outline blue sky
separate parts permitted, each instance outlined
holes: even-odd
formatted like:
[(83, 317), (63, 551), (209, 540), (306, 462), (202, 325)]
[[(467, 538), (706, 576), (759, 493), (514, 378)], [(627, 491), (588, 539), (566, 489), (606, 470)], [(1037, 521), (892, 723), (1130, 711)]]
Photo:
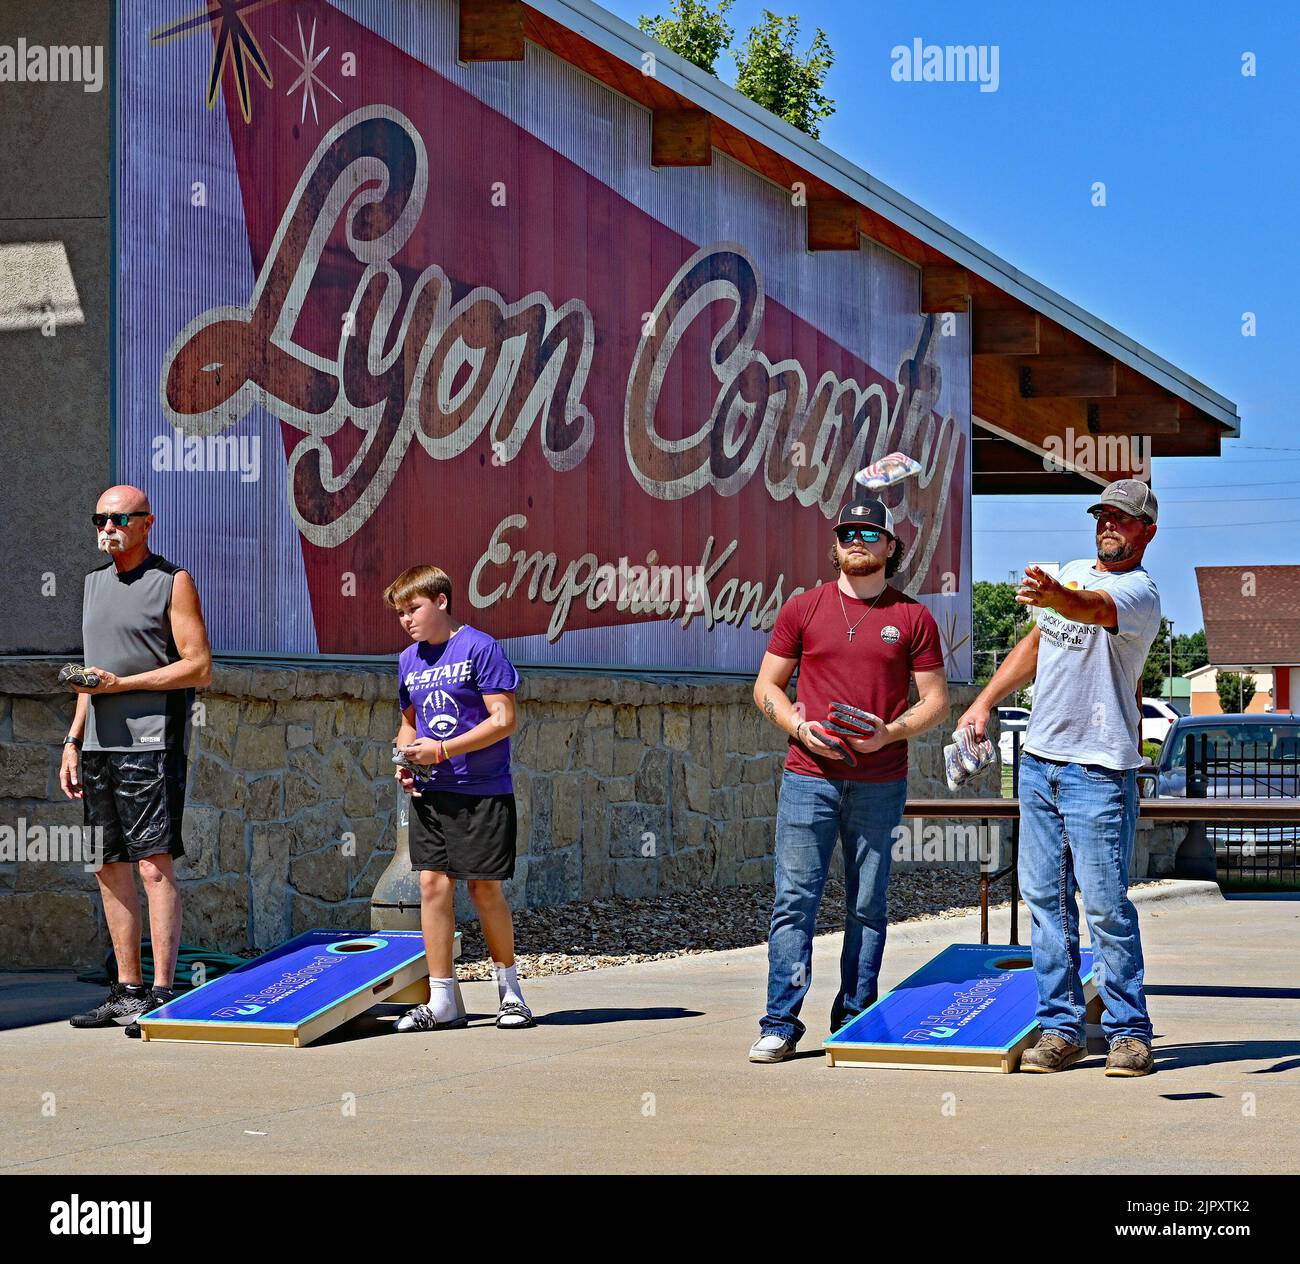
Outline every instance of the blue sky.
[[(1194, 566), (1300, 563), (1300, 391), (1290, 309), (1300, 291), (1300, 183), (1295, 156), (1295, 124), (1300, 115), (1300, 5), (1259, 3), (1095, 4), (854, 2), (738, 0), (728, 16), (738, 43), (765, 7), (800, 16), (802, 46), (820, 25), (837, 55), (825, 88), (838, 110), (821, 128), (823, 142), (991, 250), (1237, 403), (1243, 438), (1223, 444), (1223, 457), (1156, 459), (1152, 482), (1161, 500), (1161, 530), (1146, 557), (1178, 632), (1203, 626)], [(1005, 579), (1025, 562), (1093, 555), (1083, 496), (977, 497), (973, 554), (976, 579)], [(926, 43), (997, 45), (1000, 83), (993, 93), (967, 83), (897, 83), (891, 77), (891, 50), (920, 36)], [(633, 24), (640, 13), (668, 13), (669, 0), (604, 0), (605, 7)], [(734, 82), (735, 64), (725, 53), (716, 67), (722, 80)], [(1106, 182), (1107, 206), (1091, 206), (1092, 182)], [(1242, 337), (1242, 313), (1256, 313), (1257, 336)], [(1256, 54), (1257, 76), (1242, 76), (1244, 52)]]

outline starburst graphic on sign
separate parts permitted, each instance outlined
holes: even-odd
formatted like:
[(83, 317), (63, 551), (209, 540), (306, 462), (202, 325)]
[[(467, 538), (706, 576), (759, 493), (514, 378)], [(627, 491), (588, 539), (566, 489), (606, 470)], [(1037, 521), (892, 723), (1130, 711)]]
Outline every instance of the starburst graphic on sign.
[(944, 619), (944, 626), (940, 629), (945, 659), (951, 659), (955, 669), (957, 665), (956, 653), (971, 638), (969, 633), (957, 640), (958, 628), (957, 614), (950, 612), (945, 612)]
[(207, 0), (205, 7), (190, 14), (169, 26), (161, 27), (150, 33), (150, 43), (157, 45), (188, 36), (205, 27), (216, 32), (206, 94), (207, 109), (212, 109), (216, 101), (225, 67), (228, 62), (234, 73), (241, 113), (246, 123), (251, 120), (251, 112), (249, 63), (255, 69), (269, 88), (273, 86), (273, 78), (265, 55), (246, 23), (247, 17), (257, 10), (280, 0)]
[(272, 35), (273, 40), (286, 54), (301, 73), (285, 94), (290, 97), (301, 86), (303, 94), (300, 123), (305, 121), (305, 111), (310, 100), (314, 121), (319, 122), (315, 90), (317, 85), (341, 104), (341, 98), (335, 94), (315, 72), (330, 50), (328, 45), (318, 53), (315, 52), (316, 30), (316, 18), (312, 18), (310, 47), (304, 34), (300, 16), (297, 21), (301, 52), (298, 56)]

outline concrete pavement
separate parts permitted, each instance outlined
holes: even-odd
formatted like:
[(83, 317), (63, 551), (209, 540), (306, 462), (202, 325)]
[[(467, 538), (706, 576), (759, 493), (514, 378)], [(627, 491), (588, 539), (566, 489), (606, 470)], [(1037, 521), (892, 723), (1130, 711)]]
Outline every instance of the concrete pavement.
[[(1108, 1080), (1096, 1055), (1059, 1076), (1037, 1076), (828, 1068), (819, 1050), (834, 989), (840, 935), (817, 940), (804, 1049), (792, 1063), (759, 1067), (744, 1060), (765, 995), (765, 947), (526, 981), (526, 995), (542, 1022), (530, 1032), (497, 1031), (491, 1024), (496, 992), (491, 982), (463, 986), (474, 1019), (469, 1030), (398, 1036), (388, 1020), (369, 1015), (303, 1050), (135, 1042), (116, 1031), (74, 1031), (64, 1016), (103, 993), (60, 974), (0, 975), (0, 1137), (0, 1173), (323, 1172), (956, 1172), (1300, 1172), (1300, 897), (1224, 899), (1208, 884), (1172, 884), (1145, 892), (1141, 906), (1159, 1073), (1141, 1080)], [(882, 983), (891, 987), (948, 943), (978, 941), (977, 917), (911, 923), (891, 931)], [(1008, 913), (994, 913), (992, 939), (1006, 942)]]

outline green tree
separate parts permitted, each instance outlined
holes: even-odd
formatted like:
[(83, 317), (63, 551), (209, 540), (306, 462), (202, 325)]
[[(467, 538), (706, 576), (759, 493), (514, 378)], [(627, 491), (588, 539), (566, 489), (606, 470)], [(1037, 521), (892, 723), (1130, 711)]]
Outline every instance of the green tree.
[(819, 136), (817, 121), (833, 114), (835, 106), (821, 91), (834, 57), (824, 30), (818, 28), (806, 53), (800, 54), (795, 49), (799, 27), (798, 16), (783, 18), (765, 9), (762, 18), (749, 32), (744, 44), (733, 55), (738, 66), (737, 89), (756, 103), (814, 138)]
[(639, 29), (648, 34), (669, 49), (708, 73), (716, 74), (714, 64), (720, 52), (729, 47), (734, 31), (725, 21), (725, 16), (735, 0), (720, 0), (715, 11), (701, 0), (671, 0), (671, 17), (642, 15), (638, 20)]
[(1216, 677), (1216, 687), (1222, 711), (1226, 713), (1244, 712), (1250, 705), (1256, 693), (1256, 682), (1254, 677), (1240, 673), (1219, 671)]
[(1191, 634), (1176, 634), (1174, 640), (1174, 665), (1176, 674), (1184, 674), (1196, 668), (1208, 664), (1208, 651), (1205, 630), (1199, 630)]
[(1015, 601), (1016, 585), (1004, 582), (975, 581), (972, 593), (972, 610), (975, 641), (975, 667), (977, 684), (986, 684), (996, 668), (1031, 626), (1031, 611)]
[[(1159, 631), (1149, 651), (1143, 673), (1143, 692), (1145, 696), (1169, 697), (1170, 691), (1168, 681), (1170, 666), (1170, 621), (1162, 617)], [(1205, 633), (1200, 630), (1191, 634), (1177, 634), (1173, 636), (1172, 657), (1173, 676), (1180, 676), (1197, 667), (1205, 665), (1208, 661)]]
[[(1144, 697), (1155, 697), (1160, 696), (1169, 672), (1171, 622), (1162, 615), (1159, 630), (1149, 649), (1142, 673), (1142, 692)], [(1175, 659), (1174, 673), (1178, 675), (1178, 664)]]

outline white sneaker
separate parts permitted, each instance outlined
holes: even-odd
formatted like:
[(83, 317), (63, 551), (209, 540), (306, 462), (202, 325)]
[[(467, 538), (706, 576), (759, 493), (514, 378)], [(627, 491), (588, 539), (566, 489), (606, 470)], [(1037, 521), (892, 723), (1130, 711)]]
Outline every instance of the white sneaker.
[(796, 1046), (794, 1042), (773, 1034), (767, 1034), (760, 1037), (750, 1048), (748, 1057), (749, 1061), (757, 1063), (777, 1063), (794, 1056)]

